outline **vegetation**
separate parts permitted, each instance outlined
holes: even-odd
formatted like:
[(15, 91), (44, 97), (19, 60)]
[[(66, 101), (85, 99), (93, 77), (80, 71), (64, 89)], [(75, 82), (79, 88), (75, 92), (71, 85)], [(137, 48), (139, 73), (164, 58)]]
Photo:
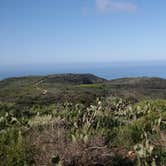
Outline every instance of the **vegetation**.
[[(31, 77), (26, 79), (22, 78), (20, 82), (19, 78), (12, 80), (14, 85), (9, 80), (5, 80), (0, 83), (1, 88), (0, 113), (0, 166), (39, 166), (43, 165), (72, 166), (137, 166), (164, 166), (166, 163), (166, 102), (165, 98), (161, 99), (165, 92), (161, 94), (160, 99), (154, 99), (154, 95), (144, 96), (137, 99), (132, 96), (116, 95), (111, 94), (105, 91), (114, 89), (121, 84), (119, 81), (112, 83), (103, 79), (102, 82), (92, 82), (88, 84), (73, 83), (61, 84), (52, 82), (43, 81), (43, 77)], [(53, 100), (65, 90), (61, 99)], [(134, 87), (140, 85), (133, 85), (133, 81), (129, 83)], [(155, 84), (155, 87), (159, 87), (160, 85)], [(20, 84), (17, 86), (18, 79)], [(2, 96), (6, 94), (3, 100)], [(4, 83), (6, 81), (9, 83)]]

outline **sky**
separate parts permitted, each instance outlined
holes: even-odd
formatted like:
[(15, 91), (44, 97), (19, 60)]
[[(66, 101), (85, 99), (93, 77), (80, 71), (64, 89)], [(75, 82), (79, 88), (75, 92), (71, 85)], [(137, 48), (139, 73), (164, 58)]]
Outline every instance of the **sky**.
[(0, 0), (0, 66), (38, 64), (77, 63), (125, 61), (166, 61), (166, 0)]

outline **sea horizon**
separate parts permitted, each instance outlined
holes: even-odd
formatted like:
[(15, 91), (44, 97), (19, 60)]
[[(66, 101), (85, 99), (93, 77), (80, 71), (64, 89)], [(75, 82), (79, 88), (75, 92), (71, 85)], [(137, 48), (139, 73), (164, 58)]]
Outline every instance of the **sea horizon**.
[(78, 63), (76, 62), (72, 63), (68, 63), (42, 64), (37, 64), (39, 65), (34, 64), (28, 65), (29, 64), (24, 65), (14, 66), (10, 65), (6, 66), (5, 65), (0, 67), (1, 70), (0, 79), (1, 80), (12, 77), (30, 76), (41, 75), (59, 74), (68, 73), (88, 73), (93, 74), (97, 76), (102, 77), (109, 80), (112, 79), (127, 77), (155, 77), (166, 78), (166, 61), (151, 61), (133, 62), (129, 61), (131, 62), (100, 62)]

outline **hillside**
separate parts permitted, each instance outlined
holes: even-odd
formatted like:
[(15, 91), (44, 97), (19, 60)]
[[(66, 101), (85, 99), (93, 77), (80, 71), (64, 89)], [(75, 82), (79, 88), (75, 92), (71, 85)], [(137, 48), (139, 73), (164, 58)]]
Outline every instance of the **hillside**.
[(124, 98), (131, 98), (134, 100), (139, 100), (143, 98), (150, 98), (155, 99), (159, 98), (164, 99), (166, 98), (166, 80), (159, 78), (149, 78), (145, 77), (135, 78), (124, 78), (112, 80), (109, 81), (91, 74), (54, 74), (56, 75), (40, 76), (33, 76), (25, 77), (11, 78), (0, 81), (0, 101), (5, 101), (22, 103), (26, 104), (26, 102), (30, 104), (31, 102), (46, 103), (62, 102), (67, 101), (86, 103), (88, 104), (94, 101), (98, 97), (103, 97), (112, 95), (113, 96), (118, 96)]
[(101, 78), (96, 76), (92, 74), (56, 74), (54, 75), (49, 75), (43, 78), (43, 83), (54, 83), (69, 84), (90, 84), (101, 83), (106, 82), (106, 79)]
[(70, 74), (57, 74), (45, 76), (32, 76), (20, 77), (16, 77), (5, 79), (1, 81), (0, 82), (0, 88), (10, 87), (21, 86), (25, 86), (37, 83), (50, 84), (89, 84), (98, 83), (102, 83), (106, 81), (106, 79), (101, 78), (91, 74), (72, 74), (68, 73)]
[(142, 87), (146, 88), (144, 87), (155, 89), (166, 89), (166, 79), (159, 78), (155, 77), (137, 77), (135, 78), (123, 78), (112, 80), (109, 82), (113, 85), (126, 86), (138, 87)]
[(57, 75), (39, 76), (34, 76), (15, 78), (10, 78), (0, 81), (0, 165), (3, 166), (39, 166), (43, 165), (47, 166), (142, 166), (146, 165), (163, 166), (166, 162), (165, 153), (166, 155), (166, 95), (166, 80), (158, 78), (149, 78), (145, 77), (135, 78), (124, 78), (113, 80), (108, 80), (89, 74), (55, 74)]
[(116, 95), (133, 97), (138, 99), (147, 98), (157, 99), (158, 98), (166, 98), (166, 79), (151, 77), (153, 78), (147, 77), (139, 77), (135, 78), (123, 78), (112, 80), (110, 81), (110, 85), (112, 86), (115, 91)]

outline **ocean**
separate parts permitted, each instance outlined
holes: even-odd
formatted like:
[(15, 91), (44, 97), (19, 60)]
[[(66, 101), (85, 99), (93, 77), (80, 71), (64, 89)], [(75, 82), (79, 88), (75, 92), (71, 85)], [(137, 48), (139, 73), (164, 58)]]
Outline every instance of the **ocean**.
[(155, 61), (157, 62), (151, 62), (147, 61), (149, 62), (123, 62), (97, 63), (65, 63), (45, 64), (24, 65), (1, 66), (0, 69), (0, 78), (1, 80), (6, 78), (13, 77), (25, 76), (36, 75), (46, 75), (50, 74), (69, 73), (90, 73), (108, 79), (108, 80), (113, 79), (125, 77), (144, 77), (142, 76), (151, 77), (157, 77), (166, 78), (166, 61), (161, 62)]

